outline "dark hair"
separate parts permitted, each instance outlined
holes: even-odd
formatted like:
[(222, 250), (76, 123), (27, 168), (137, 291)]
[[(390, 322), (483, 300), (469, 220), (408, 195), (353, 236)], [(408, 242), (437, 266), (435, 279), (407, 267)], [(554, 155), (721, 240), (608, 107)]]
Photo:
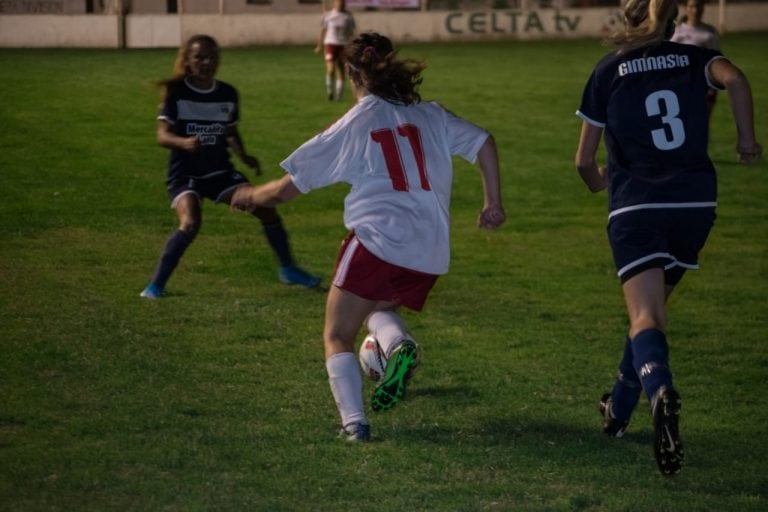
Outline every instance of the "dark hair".
[(163, 98), (167, 94), (167, 90), (170, 85), (183, 79), (188, 73), (188, 65), (189, 55), (193, 45), (198, 44), (208, 46), (214, 50), (218, 56), (220, 48), (216, 40), (211, 36), (203, 34), (198, 34), (190, 37), (178, 50), (174, 65), (172, 77), (168, 79), (160, 80), (157, 85), (161, 86)]
[(371, 93), (384, 99), (389, 102), (407, 105), (418, 102), (422, 99), (416, 89), (423, 82), (420, 73), (427, 66), (423, 63), (410, 59), (398, 60), (396, 51), (388, 38), (377, 33), (370, 32), (361, 34), (345, 47), (344, 56), (350, 79), (357, 85), (363, 87)]

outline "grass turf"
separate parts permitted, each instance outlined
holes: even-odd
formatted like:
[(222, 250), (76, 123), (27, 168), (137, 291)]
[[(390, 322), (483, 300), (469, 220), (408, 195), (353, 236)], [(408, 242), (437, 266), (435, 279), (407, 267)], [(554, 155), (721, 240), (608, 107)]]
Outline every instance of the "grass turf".
[[(768, 507), (765, 430), (768, 413), (766, 286), (768, 279), (767, 163), (744, 167), (734, 164), (735, 134), (725, 94), (720, 95), (712, 123), (711, 151), (720, 179), (719, 219), (701, 258), (702, 270), (688, 274), (670, 302), (671, 363), (683, 400), (682, 432), (686, 451), (685, 470), (673, 479), (658, 475), (652, 455), (650, 416), (642, 403), (624, 440), (606, 439), (600, 432), (596, 401), (611, 384), (623, 346), (625, 314), (604, 231), (605, 196), (588, 194), (572, 165), (580, 121), (573, 115), (589, 72), (605, 50), (593, 41), (405, 46), (401, 55), (428, 61), (422, 93), (492, 131), (500, 148), (508, 222), (499, 232), (479, 232), (474, 223), (482, 201), (477, 170), (458, 160), (454, 191), (452, 270), (439, 281), (423, 314), (404, 314), (425, 358), (402, 405), (371, 417), (375, 443), (351, 447), (335, 441), (336, 412), (326, 381), (321, 345), (324, 293), (286, 287), (277, 282), (274, 261), (254, 220), (207, 202), (202, 231), (170, 281), (168, 298), (150, 303), (137, 298), (176, 219), (167, 204), (163, 183), (167, 153), (153, 140), (158, 93), (151, 83), (170, 74), (174, 51), (0, 50), (2, 68), (0, 249), (0, 510), (452, 510), (642, 511), (653, 510), (763, 511)], [(224, 50), (219, 77), (236, 85), (242, 96), (241, 132), (247, 147), (261, 159), (266, 179), (281, 176), (278, 163), (302, 142), (332, 122), (350, 106), (325, 101), (320, 60), (309, 48), (264, 47)], [(280, 208), (300, 263), (328, 280), (341, 236), (344, 186), (318, 191)], [(763, 56), (768, 34), (726, 34), (723, 49), (750, 77), (756, 101), (758, 135), (767, 141), (768, 70)]]

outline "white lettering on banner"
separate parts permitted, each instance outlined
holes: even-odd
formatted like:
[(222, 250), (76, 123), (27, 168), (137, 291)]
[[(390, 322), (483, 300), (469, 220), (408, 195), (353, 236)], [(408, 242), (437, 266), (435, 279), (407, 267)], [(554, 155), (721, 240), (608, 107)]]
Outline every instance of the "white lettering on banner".
[(420, 0), (346, 0), (346, 8), (359, 9), (372, 8), (395, 9), (420, 9)]
[[(448, 34), (476, 34), (480, 35), (497, 34), (512, 34), (522, 32), (526, 33), (533, 32), (546, 33), (544, 20), (550, 20), (548, 11), (493, 11), (489, 12), (452, 12), (446, 16), (444, 24)], [(553, 10), (551, 16), (551, 23), (556, 33), (567, 32), (573, 32), (578, 29), (581, 19), (581, 15), (569, 16), (558, 10)]]

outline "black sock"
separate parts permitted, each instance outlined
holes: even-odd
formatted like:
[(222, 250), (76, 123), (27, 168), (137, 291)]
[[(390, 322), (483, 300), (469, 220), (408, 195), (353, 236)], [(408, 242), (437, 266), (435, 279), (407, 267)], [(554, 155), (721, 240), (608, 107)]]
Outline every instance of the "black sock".
[(294, 262), (292, 256), (287, 233), (279, 217), (277, 220), (268, 224), (264, 223), (263, 226), (264, 232), (269, 244), (275, 253), (279, 261), (280, 266), (293, 266)]
[(182, 256), (194, 239), (194, 238), (177, 229), (166, 242), (163, 252), (160, 257), (152, 282), (154, 284), (160, 288), (164, 288), (167, 281), (179, 262)]
[(625, 349), (623, 357), (620, 363), (618, 375), (612, 391), (612, 413), (615, 418), (622, 421), (629, 421), (633, 411), (637, 404), (642, 391), (642, 386), (633, 365), (633, 353), (630, 339), (627, 337), (625, 341)]
[(632, 341), (633, 359), (633, 365), (642, 383), (642, 386), (651, 404), (658, 389), (662, 387), (672, 388), (672, 375), (668, 365), (668, 346), (665, 334), (657, 329), (648, 329), (638, 333)]

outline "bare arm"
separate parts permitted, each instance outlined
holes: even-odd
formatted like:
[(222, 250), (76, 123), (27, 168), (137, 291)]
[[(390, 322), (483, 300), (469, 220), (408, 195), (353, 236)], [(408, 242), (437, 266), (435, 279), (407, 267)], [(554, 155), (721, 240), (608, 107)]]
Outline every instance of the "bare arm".
[(260, 186), (245, 185), (236, 189), (230, 202), (232, 208), (238, 210), (250, 211), (258, 207), (274, 207), (281, 203), (289, 201), (301, 194), (300, 190), (294, 185), (290, 175), (285, 175), (283, 178), (271, 181)]
[(238, 130), (236, 126), (228, 126), (225, 133), (229, 147), (242, 162), (247, 166), (252, 169), (257, 176), (261, 174), (261, 169), (260, 164), (257, 158), (247, 153)]
[(480, 167), (483, 186), (483, 193), (484, 199), (483, 208), (478, 219), (478, 226), (488, 229), (493, 229), (502, 225), (506, 219), (506, 215), (502, 203), (500, 188), (500, 175), (497, 149), (494, 138), (489, 135), (485, 142), (478, 152), (478, 162)]
[(725, 87), (729, 96), (732, 112), (737, 130), (737, 146), (738, 162), (743, 163), (748, 163), (758, 160), (762, 152), (762, 147), (756, 140), (754, 128), (754, 110), (752, 93), (749, 82), (741, 70), (726, 59), (716, 59), (709, 65), (709, 75), (714, 84)]
[(583, 121), (582, 125), (579, 143), (575, 158), (575, 164), (582, 179), (591, 192), (599, 192), (607, 187), (607, 180), (606, 169), (604, 166), (598, 167), (595, 159), (602, 135), (602, 129)]
[(157, 141), (160, 146), (169, 149), (174, 149), (193, 153), (198, 151), (200, 148), (200, 144), (199, 139), (195, 136), (184, 137), (174, 134), (171, 129), (171, 125), (166, 121), (162, 120), (158, 120), (156, 135)]
[(324, 27), (321, 31), (318, 41), (317, 41), (315, 49), (314, 48), (315, 53), (321, 53), (323, 50), (324, 45), (323, 42), (325, 37), (326, 31)]

